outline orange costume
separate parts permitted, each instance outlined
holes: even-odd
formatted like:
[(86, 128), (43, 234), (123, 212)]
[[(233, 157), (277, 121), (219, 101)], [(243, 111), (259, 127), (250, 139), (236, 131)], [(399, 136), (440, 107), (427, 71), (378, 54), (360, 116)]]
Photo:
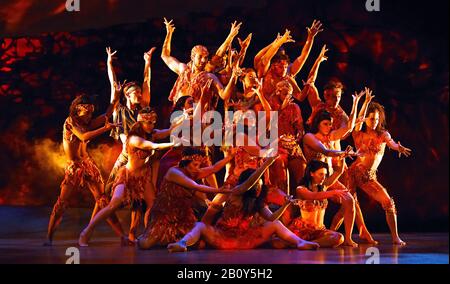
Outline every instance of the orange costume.
[(218, 249), (252, 249), (262, 244), (268, 240), (263, 237), (263, 226), (266, 221), (257, 214), (248, 216), (244, 216), (242, 205), (238, 205), (228, 202), (227, 202), (224, 208), (223, 214), (214, 227), (214, 233), (209, 239), (208, 243)]
[[(125, 200), (124, 205), (133, 205), (141, 203), (144, 199), (144, 195), (145, 189), (150, 190), (150, 186), (149, 185), (152, 181), (152, 168), (146, 162), (140, 169), (136, 169), (131, 171), (125, 167), (120, 168), (115, 179), (114, 183), (113, 188), (120, 184), (125, 184)], [(127, 152), (131, 160), (135, 157), (144, 160), (153, 155), (155, 151), (146, 151), (135, 147), (131, 147), (127, 142)]]
[(146, 230), (145, 236), (146, 235), (159, 240), (159, 245), (166, 245), (170, 243), (175, 242), (180, 239), (192, 229), (197, 221), (193, 208), (194, 204), (194, 191), (189, 190), (177, 184), (164, 179), (162, 182), (161, 187), (157, 192), (155, 200), (152, 208), (150, 221)]
[[(305, 240), (310, 241), (316, 240), (322, 238), (329, 230), (326, 229), (325, 226), (319, 226), (310, 223), (300, 217), (298, 217), (291, 221), (288, 227), (291, 231), (299, 237)], [(328, 200), (300, 200), (299, 205), (302, 211), (314, 212), (314, 211), (326, 209), (328, 205)]]

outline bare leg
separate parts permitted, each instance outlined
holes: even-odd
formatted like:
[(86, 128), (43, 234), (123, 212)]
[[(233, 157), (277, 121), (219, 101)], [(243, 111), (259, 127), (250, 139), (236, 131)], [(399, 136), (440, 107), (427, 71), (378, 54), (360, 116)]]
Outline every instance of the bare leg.
[(146, 189), (144, 192), (144, 197), (146, 204), (146, 211), (144, 217), (144, 225), (146, 228), (150, 220), (150, 213), (153, 206), (154, 200), (155, 200), (156, 190), (153, 183), (149, 183), (146, 187)]
[(297, 249), (302, 250), (307, 250), (316, 249), (320, 247), (317, 243), (306, 241), (300, 238), (293, 233), (287, 228), (279, 221), (275, 221), (273, 222), (268, 222), (264, 225), (263, 236), (269, 241), (273, 234), (275, 234), (281, 239), (287, 242), (292, 245), (295, 245)]
[(142, 215), (140, 211), (135, 209), (134, 208), (131, 212), (131, 216), (130, 227), (129, 231), (128, 238), (131, 242), (135, 242), (136, 240), (136, 233), (138, 228), (140, 224), (140, 220)]
[(188, 233), (179, 241), (175, 243), (172, 243), (167, 246), (168, 251), (171, 252), (183, 252), (187, 251), (187, 247), (195, 244), (200, 240), (201, 236), (205, 234), (206, 226), (205, 224), (201, 222), (197, 222), (192, 230)]
[[(374, 240), (372, 236), (368, 230), (365, 224), (361, 209), (359, 203), (355, 197), (355, 211), (356, 213), (355, 218), (355, 222), (358, 228), (359, 234), (359, 238), (365, 242), (363, 243), (373, 244), (375, 245), (379, 243), (378, 242)], [(338, 231), (344, 220), (344, 209), (341, 205), (341, 207), (338, 212), (337, 212), (333, 218), (331, 226), (330, 225), (330, 230), (334, 231)]]
[(393, 200), (389, 195), (386, 190), (378, 181), (374, 180), (370, 180), (370, 181), (360, 186), (369, 196), (381, 204), (386, 213), (386, 220), (390, 230), (392, 238), (394, 244), (399, 245), (406, 245), (406, 243), (400, 239), (398, 232), (397, 225), (397, 214), (395, 204)]
[[(105, 220), (119, 208), (123, 202), (125, 193), (125, 185), (121, 184), (115, 187), (113, 197), (110, 203), (105, 207), (100, 210), (91, 221), (87, 227), (81, 232), (78, 242), (80, 246), (87, 246), (90, 237), (95, 227), (100, 221)], [(124, 234), (122, 238), (127, 238)]]
[(320, 245), (320, 247), (327, 248), (333, 248), (337, 247), (343, 243), (344, 241), (344, 236), (340, 233), (329, 230), (327, 230), (322, 237), (319, 238), (314, 240), (312, 240)]
[(345, 229), (344, 244), (346, 246), (356, 247), (359, 245), (352, 240), (352, 236), (353, 228), (355, 220), (355, 201), (352, 196), (349, 194), (344, 198), (343, 198), (341, 207), (343, 208), (344, 218), (344, 225)]
[(71, 185), (63, 184), (61, 186), (61, 190), (60, 195), (57, 200), (53, 208), (50, 218), (48, 226), (47, 238), (47, 242), (44, 243), (45, 246), (51, 246), (52, 244), (54, 232), (59, 225), (62, 219), (63, 215), (65, 211), (68, 206), (68, 202), (71, 195), (74, 189)]
[[(91, 215), (90, 223), (94, 217), (98, 212), (101, 209), (107, 206), (109, 202), (109, 198), (104, 194), (104, 188), (103, 184), (99, 183), (88, 182), (87, 186), (93, 195), (93, 196), (96, 201), (94, 209)], [(122, 237), (124, 235), (124, 231), (115, 212), (106, 220), (118, 237)]]
[(144, 193), (144, 198), (145, 200), (147, 205), (147, 209), (144, 218), (145, 232), (137, 239), (138, 247), (141, 249), (149, 249), (158, 243), (159, 240), (155, 237), (150, 235), (150, 231), (151, 229), (149, 226), (151, 216), (150, 214), (155, 198), (156, 193), (155, 188), (153, 185), (154, 184), (150, 184), (146, 186), (146, 190)]

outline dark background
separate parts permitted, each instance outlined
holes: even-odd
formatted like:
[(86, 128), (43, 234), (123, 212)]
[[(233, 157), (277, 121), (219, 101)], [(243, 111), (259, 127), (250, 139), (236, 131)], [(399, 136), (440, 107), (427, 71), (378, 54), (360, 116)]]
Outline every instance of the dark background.
[[(369, 13), (365, 9), (365, 1), (244, 1), (165, 1), (159, 4), (133, 0), (81, 1), (81, 12), (65, 12), (65, 0), (7, 0), (0, 3), (0, 139), (0, 205), (51, 206), (58, 196), (65, 160), (61, 145), (62, 125), (67, 115), (70, 102), (80, 91), (98, 95), (98, 107), (103, 112), (109, 100), (109, 86), (105, 66), (105, 46), (119, 50), (115, 64), (119, 79), (137, 80), (142, 81), (143, 53), (154, 45), (157, 49), (152, 64), (152, 106), (156, 107), (161, 117), (167, 118), (171, 107), (166, 98), (177, 76), (164, 65), (159, 56), (165, 35), (162, 17), (173, 18), (176, 28), (172, 43), (172, 55), (187, 63), (191, 47), (197, 44), (206, 45), (212, 54), (228, 35), (231, 21), (243, 21), (239, 37), (244, 38), (252, 31), (253, 37), (244, 66), (251, 66), (255, 54), (286, 28), (290, 29), (296, 42), (284, 46), (292, 60), (298, 56), (306, 39), (306, 28), (316, 18), (323, 22), (325, 30), (317, 36), (310, 57), (297, 77), (299, 82), (305, 79), (323, 44), (330, 48), (328, 61), (322, 64), (317, 82), (319, 90), (330, 77), (339, 77), (347, 87), (341, 103), (348, 113), (351, 105), (351, 93), (367, 86), (374, 89), (375, 99), (386, 107), (388, 128), (394, 139), (413, 149), (412, 157), (398, 159), (395, 152), (387, 150), (379, 171), (379, 179), (397, 201), (400, 231), (448, 231), (448, 147), (449, 143), (448, 124), (448, 1), (393, 1), (381, 0), (381, 11)], [(121, 147), (106, 134), (90, 144), (91, 153), (106, 177)], [(360, 192), (360, 199), (369, 229), (373, 231), (387, 231), (382, 209)], [(90, 197), (86, 192), (73, 200), (75, 206), (93, 206)], [(300, 103), (304, 119), (310, 114), (308, 103)], [(166, 127), (168, 119), (159, 119), (159, 127)]]

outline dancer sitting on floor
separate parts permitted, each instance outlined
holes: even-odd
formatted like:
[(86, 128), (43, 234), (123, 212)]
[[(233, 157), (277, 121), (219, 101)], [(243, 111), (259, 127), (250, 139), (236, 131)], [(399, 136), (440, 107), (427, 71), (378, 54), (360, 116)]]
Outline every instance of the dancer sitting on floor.
[[(327, 198), (344, 199), (353, 198), (347, 190), (334, 190), (328, 191), (326, 190), (336, 182), (342, 173), (344, 168), (344, 160), (342, 160), (338, 169), (329, 177), (328, 164), (317, 160), (313, 160), (308, 163), (304, 176), (296, 190), (296, 198), (301, 199), (297, 202), (301, 211), (301, 216), (293, 220), (287, 227), (298, 236), (306, 240), (315, 242), (319, 244), (321, 248), (336, 247), (344, 242), (344, 238), (342, 234), (325, 228), (324, 221), (325, 212), (328, 204)], [(275, 240), (272, 245), (280, 248), (285, 247), (286, 243)]]
[(276, 158), (268, 158), (258, 170), (249, 169), (243, 172), (239, 178), (239, 184), (242, 186), (249, 177), (258, 177), (256, 185), (252, 185), (248, 190), (240, 192), (236, 191), (229, 197), (224, 208), (223, 214), (214, 227), (201, 222), (197, 222), (194, 228), (179, 241), (168, 245), (168, 251), (173, 252), (186, 251), (188, 246), (192, 246), (202, 239), (208, 244), (217, 249), (253, 249), (271, 240), (274, 234), (290, 244), (302, 250), (311, 249), (315, 249), (320, 246), (316, 243), (306, 241), (298, 237), (277, 220), (283, 213), (291, 203), (290, 199), (278, 210), (274, 213), (269, 209), (265, 203), (265, 197), (267, 194), (267, 189), (260, 178), (264, 172)]

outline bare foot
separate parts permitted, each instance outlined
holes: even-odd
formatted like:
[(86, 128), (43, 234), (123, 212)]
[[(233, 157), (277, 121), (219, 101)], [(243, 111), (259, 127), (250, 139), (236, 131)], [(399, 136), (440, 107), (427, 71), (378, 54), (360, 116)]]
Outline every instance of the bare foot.
[(341, 245), (343, 246), (347, 246), (355, 248), (358, 247), (358, 244), (352, 240), (351, 239), (349, 240), (345, 240), (343, 244)]
[(394, 245), (405, 246), (406, 244), (406, 242), (405, 242), (398, 237), (394, 238), (393, 239), (393, 243)]
[(88, 245), (89, 238), (86, 232), (85, 231), (84, 229), (80, 234), (79, 238), (78, 243), (80, 247), (87, 247)]
[(321, 246), (318, 243), (306, 241), (302, 241), (297, 245), (297, 249), (302, 250), (315, 250), (319, 248)]
[(360, 243), (376, 245), (378, 244), (378, 241), (374, 240), (371, 234), (367, 231), (365, 232), (360, 234), (359, 237), (361, 242)]
[(185, 243), (181, 242), (175, 242), (177, 243), (172, 243), (167, 246), (168, 251), (172, 253), (175, 252), (185, 252), (187, 251), (187, 247), (186, 247)]
[(128, 240), (132, 242), (137, 242), (135, 235), (136, 234), (129, 234), (128, 236)]

